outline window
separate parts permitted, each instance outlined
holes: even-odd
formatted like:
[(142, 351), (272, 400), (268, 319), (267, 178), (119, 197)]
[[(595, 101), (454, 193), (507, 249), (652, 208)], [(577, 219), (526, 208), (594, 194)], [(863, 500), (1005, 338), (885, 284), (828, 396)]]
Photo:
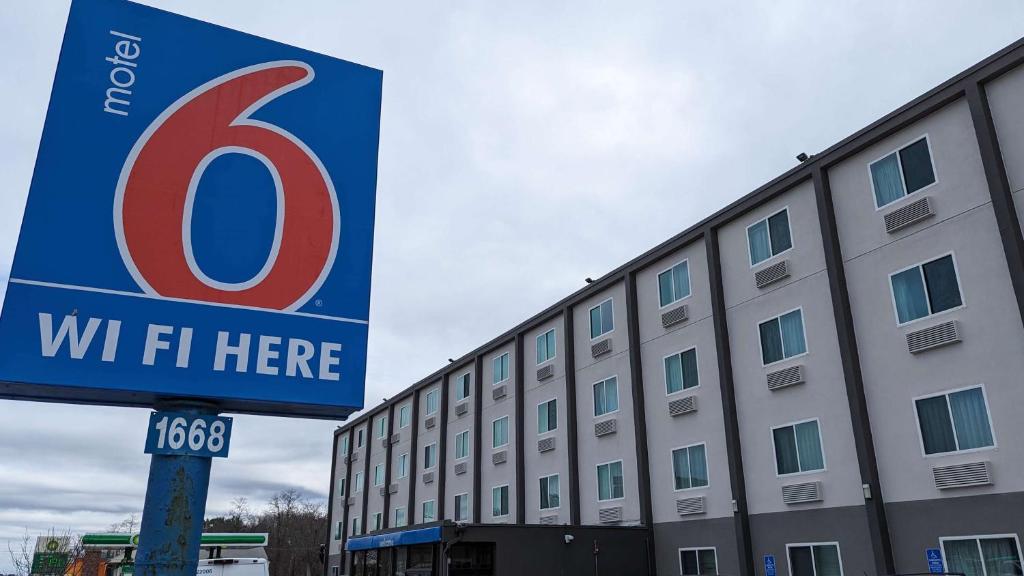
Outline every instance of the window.
[(556, 342), (555, 329), (551, 329), (546, 332), (538, 336), (536, 340), (537, 346), (537, 364), (539, 365), (555, 357), (556, 355)]
[(783, 475), (824, 469), (825, 465), (822, 450), (818, 420), (811, 420), (772, 429), (778, 474)]
[(770, 319), (759, 324), (759, 331), (763, 365), (767, 365), (805, 353), (806, 347), (802, 314), (802, 310), (797, 309), (775, 318)]
[(336, 529), (334, 535), (334, 540), (341, 540), (344, 525), (342, 521), (338, 521), (336, 524)]
[(469, 397), (470, 393), (470, 374), (468, 372), (457, 377), (455, 389), (456, 401), (460, 401)]
[(870, 164), (870, 170), (875, 199), (876, 207), (880, 208), (930, 185), (936, 181), (927, 138), (924, 137)]
[(360, 493), (363, 488), (363, 474), (360, 470), (355, 473), (353, 484), (353, 493)]
[(396, 507), (394, 511), (394, 527), (403, 527), (407, 525), (406, 507)]
[(411, 406), (408, 404), (399, 407), (399, 428), (405, 428), (409, 426), (411, 419)]
[(594, 401), (594, 413), (595, 417), (618, 411), (618, 401), (617, 378), (613, 376), (605, 380), (598, 382), (593, 385)]
[(962, 301), (955, 264), (952, 255), (947, 255), (890, 275), (893, 298), (899, 325), (918, 319), (961, 306)]
[(387, 435), (388, 421), (388, 416), (383, 416), (376, 421), (377, 426), (377, 430), (376, 437), (379, 439), (383, 438)]
[(915, 404), (924, 453), (929, 455), (969, 450), (994, 446), (994, 442), (985, 395), (982, 386), (945, 393), (915, 400)]
[(543, 434), (557, 429), (557, 399), (553, 399), (543, 403), (538, 406), (538, 434)]
[(381, 463), (374, 465), (374, 486), (383, 486), (385, 479), (385, 474), (384, 465)]
[(373, 516), (373, 523), (374, 527), (373, 530), (378, 531), (382, 529), (383, 525), (383, 512), (376, 512)]
[(690, 295), (690, 284), (688, 268), (688, 261), (685, 260), (658, 274), (659, 301), (661, 307), (665, 307)]
[(597, 465), (598, 485), (598, 500), (601, 501), (620, 499), (624, 497), (624, 491), (622, 469), (622, 460), (604, 464)]
[(792, 244), (788, 214), (788, 209), (784, 209), (770, 216), (751, 225), (747, 229), (749, 253), (751, 266), (756, 265), (791, 248)]
[(352, 535), (357, 535), (361, 534), (361, 519), (358, 517), (354, 517), (351, 522), (352, 522)]
[(334, 576), (340, 576), (340, 567), (338, 566), (332, 566), (331, 569), (331, 575)]
[(426, 395), (426, 405), (425, 414), (428, 416), (435, 414), (439, 408), (439, 389), (432, 389)]
[(594, 339), (612, 331), (614, 327), (613, 308), (613, 299), (609, 299), (590, 309), (590, 318), (591, 338)]
[(680, 561), (680, 574), (684, 576), (712, 576), (717, 574), (717, 557), (715, 548), (692, 548), (692, 549), (679, 549)]
[(843, 576), (838, 544), (832, 543), (814, 544), (801, 544), (787, 545), (787, 551), (791, 576)]
[(699, 380), (696, 353), (696, 348), (691, 349), (668, 356), (664, 358), (664, 365), (666, 392), (670, 394), (699, 386)]
[(408, 466), (409, 454), (405, 453), (400, 455), (398, 461), (398, 465), (397, 478), (401, 479), (407, 477), (408, 473)]
[(428, 500), (423, 502), (421, 506), (422, 510), (421, 517), (423, 523), (427, 523), (436, 521), (435, 506), (435, 500)]
[(497, 419), (492, 422), (492, 448), (498, 448), (508, 444), (508, 416), (504, 416)]
[(437, 464), (437, 443), (432, 443), (424, 446), (424, 452), (423, 465), (424, 469), (431, 469)]
[(708, 486), (708, 476), (705, 444), (699, 444), (672, 450), (672, 457), (674, 476), (674, 489), (679, 490)]
[(343, 455), (348, 455), (350, 446), (350, 439), (348, 435), (342, 437), (341, 441), (341, 445), (340, 454)]
[(540, 509), (544, 510), (556, 508), (560, 507), (559, 482), (559, 475), (556, 474), (539, 478), (540, 500)]
[(346, 478), (341, 478), (339, 482), (339, 496), (341, 497), (345, 497), (346, 495)]
[(455, 440), (455, 458), (460, 459), (467, 458), (469, 449), (469, 430), (457, 433)]
[(357, 430), (357, 439), (356, 448), (362, 448), (364, 444), (364, 434), (365, 430), (361, 428), (361, 429)]
[(455, 496), (455, 521), (467, 521), (469, 517), (469, 501), (468, 494), (460, 494)]
[(506, 352), (494, 358), (492, 362), (492, 366), (493, 370), (492, 375), (492, 380), (493, 384), (498, 384), (509, 379), (509, 363), (510, 355)]
[(970, 576), (1018, 576), (1022, 574), (1021, 553), (1016, 535), (993, 535), (963, 538), (940, 538), (947, 572), (958, 572)]
[(509, 515), (509, 485), (505, 485), (492, 488), (492, 517), (503, 517)]

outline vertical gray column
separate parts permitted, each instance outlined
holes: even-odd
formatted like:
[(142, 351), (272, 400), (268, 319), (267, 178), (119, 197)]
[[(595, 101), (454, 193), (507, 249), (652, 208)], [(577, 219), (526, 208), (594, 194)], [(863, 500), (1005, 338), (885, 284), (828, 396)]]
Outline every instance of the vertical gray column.
[(971, 114), (996, 219), (1020, 315), (1024, 322), (1024, 240), (1005, 166), (998, 142), (998, 138), (984, 86), (972, 81), (967, 87), (966, 96)]
[(390, 488), (392, 476), (393, 446), (391, 439), (394, 429), (394, 415), (396, 402), (392, 402), (388, 408), (388, 418), (384, 441), (386, 445), (385, 452), (385, 460), (384, 465), (385, 475), (383, 487), (384, 492), (383, 501), (383, 509), (382, 513), (383, 517), (382, 528), (388, 528), (391, 526), (390, 493)]
[(370, 466), (370, 462), (372, 454), (373, 436), (373, 415), (369, 415), (366, 422), (366, 429), (364, 434), (365, 446), (365, 453), (364, 470), (362, 490), (362, 512), (360, 518), (361, 526), (361, 530), (364, 535), (368, 532), (368, 520), (367, 516), (368, 512), (368, 495), (372, 483), (369, 478)]
[[(627, 333), (629, 345), (629, 353), (634, 429), (637, 451), (638, 483), (641, 517), (641, 523), (648, 528), (649, 534), (653, 536), (653, 517), (649, 457), (647, 435), (644, 388), (639, 331), (638, 302), (635, 271), (629, 271), (625, 276), (627, 315)], [(656, 562), (654, 547), (650, 537), (647, 548), (647, 564), (650, 570), (655, 570)]]
[[(328, 518), (331, 518), (335, 496), (337, 490), (336, 485), (337, 459), (338, 449), (338, 434), (334, 434), (333, 439), (332, 458), (331, 467), (329, 497), (327, 510), (328, 512)], [(324, 576), (328, 576), (331, 541), (332, 541), (335, 527), (329, 524), (324, 545)], [(343, 521), (343, 527), (345, 522), (344, 517), (345, 510), (343, 506), (342, 511)]]
[(746, 492), (733, 377), (728, 329), (717, 231), (709, 225), (704, 232), (707, 255), (714, 330), (716, 343), (720, 386), (725, 425), (726, 446), (731, 488), (734, 500), (734, 522), (739, 560), (739, 576), (755, 576)]
[(565, 380), (567, 403), (568, 446), (569, 484), (571, 493), (569, 501), (570, 511), (570, 524), (575, 525), (580, 525), (580, 481), (579, 476), (577, 396), (576, 391), (573, 306), (566, 306), (563, 310), (563, 335), (565, 355), (564, 363), (565, 369)]
[(438, 494), (436, 500), (437, 520), (443, 521), (445, 517), (445, 492), (447, 457), (448, 405), (449, 395), (449, 374), (445, 373), (441, 377), (440, 423), (438, 446), (437, 481)]
[(413, 393), (412, 398), (411, 421), (410, 425), (411, 429), (411, 434), (410, 457), (408, 475), (409, 480), (408, 483), (408, 499), (406, 511), (407, 519), (407, 524), (412, 525), (416, 523), (416, 491), (418, 476), (417, 468), (418, 462), (418, 446), (419, 412), (421, 389), (417, 388)]
[(812, 172), (812, 176), (822, 237), (831, 297), (855, 443), (862, 483), (870, 497), (865, 500), (869, 535), (872, 545), (876, 569), (879, 574), (893, 574), (895, 570), (891, 542), (888, 529), (869, 417), (857, 345), (833, 203), (828, 177), (824, 169), (818, 165)]
[(483, 500), (481, 493), (481, 480), (482, 430), (483, 360), (481, 355), (476, 355), (474, 369), (474, 403), (473, 426), (473, 449), (472, 510), (473, 523), (481, 523), (481, 504)]
[(516, 367), (514, 384), (515, 390), (515, 456), (516, 464), (515, 477), (516, 523), (522, 524), (526, 522), (525, 505), (526, 501), (525, 488), (525, 466), (524, 425), (524, 374), (525, 366), (523, 341), (525, 336), (519, 332), (515, 338), (515, 345)]
[(349, 535), (350, 513), (350, 507), (349, 502), (352, 491), (352, 473), (351, 454), (353, 450), (352, 432), (350, 430), (345, 433), (348, 439), (348, 452), (345, 456), (346, 469), (345, 476), (345, 485), (346, 489), (342, 509), (343, 520), (341, 546), (342, 563), (346, 562), (345, 546)]

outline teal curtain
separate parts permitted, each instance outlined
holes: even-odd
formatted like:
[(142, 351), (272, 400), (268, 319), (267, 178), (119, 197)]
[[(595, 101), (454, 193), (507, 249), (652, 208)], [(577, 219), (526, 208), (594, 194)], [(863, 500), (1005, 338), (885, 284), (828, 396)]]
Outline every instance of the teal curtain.
[(771, 250), (767, 220), (765, 220), (753, 225), (747, 230), (751, 264), (754, 265), (771, 257)]
[(624, 485), (622, 471), (622, 462), (615, 462), (609, 465), (611, 473), (611, 478), (612, 498), (622, 498), (624, 495)]
[(613, 305), (612, 301), (609, 300), (601, 304), (602, 333), (606, 333), (612, 331), (614, 328)]
[(872, 164), (870, 168), (877, 207), (882, 207), (904, 196), (904, 191), (897, 157), (894, 153)]
[(594, 412), (595, 416), (599, 416), (608, 412), (605, 400), (605, 394), (604, 390), (605, 386), (605, 382), (601, 381), (593, 385), (594, 403)]
[(977, 540), (971, 539), (967, 540), (952, 540), (943, 542), (944, 554), (947, 571), (962, 573), (968, 576), (985, 576), (984, 569)]
[(665, 306), (672, 303), (676, 300), (673, 288), (673, 274), (672, 270), (668, 270), (658, 275), (659, 291), (659, 296), (660, 306)]
[(766, 365), (783, 359), (783, 346), (781, 333), (779, 327), (779, 319), (775, 318), (759, 325), (760, 338), (763, 362)]
[(681, 359), (683, 378), (683, 388), (692, 388), (699, 385), (699, 378), (697, 364), (696, 353), (695, 349), (685, 351), (681, 355)]
[(992, 538), (980, 540), (980, 543), (984, 560), (984, 564), (987, 576), (1020, 576), (1022, 572), (1021, 560), (1015, 540), (1011, 538)]
[(596, 338), (602, 334), (601, 313), (601, 307), (599, 306), (590, 310), (591, 339)]
[(944, 395), (930, 398), (921, 399), (916, 401), (919, 423), (923, 441), (925, 453), (932, 454), (956, 451), (957, 446), (946, 398)]
[(788, 474), (800, 471), (795, 435), (793, 427), (788, 427), (773, 429), (773, 435), (778, 474)]
[(992, 446), (993, 442), (989, 418), (985, 404), (983, 393), (981, 387), (955, 392), (948, 396), (958, 443), (960, 450)]
[(915, 267), (891, 276), (892, 289), (897, 311), (898, 319), (900, 323), (908, 322), (928, 315), (929, 313), (923, 280), (919, 268)]
[(693, 550), (684, 550), (680, 552), (682, 575), (685, 576), (699, 576), (700, 572), (700, 567), (698, 563), (698, 558), (697, 551)]
[(691, 480), (692, 487), (702, 487), (708, 485), (708, 476), (707, 469), (706, 450), (704, 445), (690, 446), (688, 450), (689, 456), (689, 465)]
[(604, 382), (605, 391), (604, 395), (605, 397), (606, 413), (615, 411), (619, 409), (618, 398), (617, 377), (612, 377)]
[(795, 425), (795, 433), (798, 453), (799, 455), (799, 466), (801, 471), (819, 470), (824, 468), (823, 454), (820, 439), (819, 427), (817, 421), (810, 421)]
[(780, 322), (784, 356), (787, 358), (806, 352), (806, 347), (802, 317), (802, 312), (799, 310), (795, 310), (780, 317)]
[(899, 154), (908, 194), (920, 189), (935, 182), (935, 178), (933, 170), (929, 151), (926, 139), (923, 138), (899, 151)]
[(599, 500), (607, 500), (611, 498), (611, 490), (610, 467), (609, 465), (598, 466), (599, 496)]
[(684, 262), (675, 266), (672, 270), (674, 285), (674, 291), (675, 299), (677, 300), (687, 296), (690, 294), (690, 283), (688, 269), (688, 262)]
[(842, 576), (838, 547), (834, 545), (821, 545), (813, 547), (813, 552), (815, 572), (815, 576)]
[(683, 370), (681, 356), (677, 354), (665, 358), (664, 362), (666, 389), (668, 393), (678, 392), (683, 389)]
[(692, 487), (690, 465), (689, 467), (688, 448), (683, 448), (672, 451), (675, 484), (675, 489), (679, 490)]
[(560, 496), (559, 477), (556, 475), (548, 478), (548, 499), (550, 507), (558, 507), (560, 504)]

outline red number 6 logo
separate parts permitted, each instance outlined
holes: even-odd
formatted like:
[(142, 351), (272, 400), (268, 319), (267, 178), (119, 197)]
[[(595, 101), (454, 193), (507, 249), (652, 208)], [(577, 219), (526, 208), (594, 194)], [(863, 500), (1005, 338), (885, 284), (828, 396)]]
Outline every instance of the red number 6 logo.
[[(321, 161), (301, 140), (279, 127), (249, 118), (251, 114), (271, 101), (312, 81), (315, 72), (306, 64), (298, 61), (278, 61), (247, 67), (216, 78), (181, 97), (158, 116), (137, 141), (124, 164), (116, 190), (114, 206), (114, 229), (121, 255), (134, 280), (149, 294), (199, 301), (295, 311), (317, 292), (331, 269), (338, 247), (340, 227), (339, 207), (333, 184)], [(262, 269), (251, 279), (238, 283), (217, 282), (202, 272), (196, 263), (191, 242), (191, 221), (194, 198), (200, 180), (208, 165), (219, 156), (231, 153), (246, 154), (261, 161), (273, 177), (277, 196), (276, 226), (270, 253)]]

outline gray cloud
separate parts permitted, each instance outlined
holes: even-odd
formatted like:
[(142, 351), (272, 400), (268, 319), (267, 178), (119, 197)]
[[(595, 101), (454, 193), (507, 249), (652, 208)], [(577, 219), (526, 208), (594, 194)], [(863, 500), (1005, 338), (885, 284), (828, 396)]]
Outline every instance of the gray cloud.
[[(599, 276), (792, 166), (795, 154), (824, 148), (1024, 34), (1024, 4), (1010, 0), (970, 3), (761, 0), (739, 3), (647, 2), (584, 2), (448, 3), (297, 0), (290, 2), (151, 0), (150, 4), (385, 70), (367, 400), (373, 405), (578, 288), (586, 276)], [(55, 526), (98, 531), (142, 506), (148, 460), (142, 452), (145, 411), (0, 401), (0, 571), (8, 570), (3, 539)], [(0, 277), (9, 272), (69, 1), (0, 3), (0, 49), (15, 56), (0, 61), (0, 77), (10, 89), (0, 94), (5, 120), (0, 136)], [(215, 462), (209, 511), (226, 512), (233, 497), (246, 496), (256, 505), (278, 489), (292, 487), (322, 498), (328, 490), (332, 422), (238, 417), (230, 459)]]

